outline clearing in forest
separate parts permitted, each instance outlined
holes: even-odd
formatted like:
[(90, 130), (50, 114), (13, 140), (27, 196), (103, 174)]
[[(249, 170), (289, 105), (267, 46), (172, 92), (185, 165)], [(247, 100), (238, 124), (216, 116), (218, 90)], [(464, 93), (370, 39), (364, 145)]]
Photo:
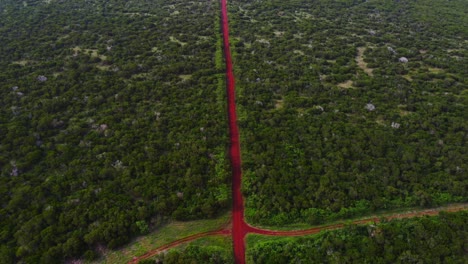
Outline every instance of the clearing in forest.
[(353, 81), (352, 80), (348, 80), (344, 82), (338, 84), (337, 86), (341, 88), (348, 89), (352, 87), (353, 83)]
[(183, 81), (187, 81), (191, 79), (192, 77), (193, 76), (189, 74), (187, 75), (179, 75), (179, 78)]
[(107, 56), (103, 55), (99, 55), (97, 49), (82, 49), (81, 47), (77, 46), (72, 49), (74, 52), (74, 56), (79, 55), (77, 54), (81, 52), (86, 54), (93, 58), (99, 58), (102, 60), (106, 60), (107, 58)]
[(367, 64), (364, 60), (363, 55), (366, 49), (366, 47), (360, 47), (356, 50), (358, 50), (358, 53), (356, 57), (356, 61), (359, 67), (370, 76), (373, 76), (373, 69), (369, 68), (368, 68)]
[(31, 63), (31, 61), (25, 60), (18, 60), (20, 61), (16, 61), (12, 62), (12, 64), (16, 64), (22, 66), (24, 66), (28, 64), (29, 63)]
[(275, 105), (275, 109), (282, 109), (284, 105), (284, 100), (282, 99), (278, 100), (276, 100)]
[(173, 36), (171, 36), (169, 37), (171, 42), (177, 43), (181, 45), (182, 46), (184, 46), (188, 44), (185, 42), (183, 42), (179, 40)]

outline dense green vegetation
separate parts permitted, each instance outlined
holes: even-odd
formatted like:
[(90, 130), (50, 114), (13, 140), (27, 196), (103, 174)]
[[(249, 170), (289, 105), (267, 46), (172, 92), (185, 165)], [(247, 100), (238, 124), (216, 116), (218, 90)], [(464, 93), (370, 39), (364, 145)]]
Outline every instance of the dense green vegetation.
[[(108, 250), (104, 252), (101, 257), (90, 262), (90, 264), (127, 264), (133, 257), (143, 255), (155, 249), (173, 242), (180, 239), (193, 235), (205, 232), (221, 229), (230, 221), (231, 216), (230, 212), (226, 212), (225, 214), (214, 219), (205, 219), (190, 221), (170, 221), (161, 225), (153, 230), (148, 234), (140, 236), (124, 246), (113, 250)], [(221, 246), (232, 249), (232, 242), (230, 241), (230, 237), (220, 236), (215, 236), (198, 239), (188, 244), (183, 244), (179, 247), (184, 247), (188, 245), (207, 246)]]
[(217, 1), (194, 1), (170, 0), (148, 1), (100, 1), (96, 0), (58, 1), (8, 1), (0, 1), (0, 179), (0, 258), (2, 263), (54, 263), (84, 257), (92, 260), (102, 249), (119, 247), (133, 236), (147, 233), (167, 217), (183, 220), (213, 217), (230, 207), (228, 163), (226, 157), (227, 133), (222, 59), (219, 44), (219, 6)]
[(139, 264), (152, 264), (156, 263), (161, 264), (185, 264), (189, 263), (194, 264), (203, 264), (207, 263), (214, 264), (225, 264), (234, 263), (232, 248), (232, 242), (231, 238), (222, 236), (223, 237), (209, 237), (198, 239), (186, 245), (182, 245), (163, 253), (148, 260), (139, 261)]
[(246, 213), (248, 220), (255, 224), (280, 225), (293, 222), (305, 222), (311, 224), (368, 213), (375, 210), (413, 206), (433, 206), (450, 202), (467, 201), (468, 168), (466, 107), (468, 100), (467, 58), (468, 18), (464, 13), (468, 6), (465, 0), (443, 1), (427, 0), (407, 1), (322, 0), (310, 1), (236, 1), (230, 1), (230, 24), (235, 54), (234, 63), (237, 82), (239, 119), (244, 176), (243, 191), (246, 198)]
[(223, 264), (234, 263), (232, 251), (226, 249), (222, 247), (214, 246), (205, 246), (203, 247), (199, 246), (191, 245), (186, 248), (182, 250), (171, 250), (167, 253), (159, 255), (156, 260), (144, 260), (139, 262), (139, 264), (185, 264), (189, 263), (194, 264)]
[(468, 224), (468, 214), (465, 210), (458, 213), (442, 213), (438, 216), (400, 220), (395, 220), (374, 225), (356, 226), (349, 226), (341, 230), (329, 231), (312, 236), (300, 238), (286, 238), (260, 242), (249, 248), (247, 253), (248, 263), (279, 263), (283, 264), (288, 263), (466, 263), (468, 259), (466, 252), (466, 243), (468, 236), (466, 228)]
[[(57, 263), (79, 259), (95, 259), (108, 248), (114, 249), (128, 242), (133, 237), (146, 234), (169, 219), (188, 220), (218, 216), (230, 206), (229, 165), (226, 155), (227, 137), (224, 72), (218, 0), (189, 1), (177, 0), (72, 0), (1, 0), (0, 9), (0, 263)], [(466, 106), (468, 102), (467, 56), (468, 22), (466, 1), (411, 0), (389, 1), (366, 0), (262, 1), (231, 0), (230, 19), (237, 85), (247, 218), (253, 223), (280, 225), (293, 222), (315, 224), (386, 209), (413, 206), (431, 206), (467, 200), (468, 167)], [(390, 234), (394, 261), (426, 258), (403, 239), (420, 239), (435, 260), (455, 256), (460, 243), (441, 248), (447, 238), (466, 239), (466, 212), (455, 216), (444, 215), (437, 220), (427, 218), (415, 221), (416, 234), (398, 233), (400, 229), (413, 231), (411, 222), (385, 223), (378, 227)], [(377, 231), (366, 240), (359, 237), (375, 227), (351, 227), (343, 231), (324, 234), (322, 238), (340, 247), (330, 251), (319, 249), (310, 253), (346, 261), (346, 257), (359, 259), (344, 237), (372, 252), (383, 244)], [(232, 263), (231, 251), (215, 247), (191, 246), (183, 251), (172, 251), (161, 258), (166, 263)], [(260, 263), (271, 257), (294, 257), (270, 244), (253, 248), (249, 256)], [(307, 239), (291, 242), (298, 252), (316, 243)]]

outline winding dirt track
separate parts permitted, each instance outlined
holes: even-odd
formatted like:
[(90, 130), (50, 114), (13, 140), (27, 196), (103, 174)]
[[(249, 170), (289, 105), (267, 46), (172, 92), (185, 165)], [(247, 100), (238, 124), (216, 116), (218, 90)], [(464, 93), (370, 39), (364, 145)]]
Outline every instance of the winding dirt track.
[[(337, 224), (317, 227), (308, 229), (300, 230), (277, 231), (273, 230), (264, 229), (253, 227), (249, 225), (247, 228), (249, 233), (254, 233), (263, 235), (276, 236), (300, 236), (314, 234), (318, 233), (325, 230), (339, 229), (345, 226), (342, 222)], [(438, 215), (440, 211), (451, 212), (455, 212), (464, 210), (468, 210), (468, 204), (457, 204), (438, 208), (414, 211), (405, 213), (397, 213), (383, 217), (388, 220), (418, 217), (425, 216), (431, 216)], [(380, 218), (375, 216), (373, 217), (357, 220), (350, 222), (357, 225), (361, 224), (376, 223), (380, 222)]]
[(171, 248), (173, 248), (180, 245), (203, 237), (212, 236), (226, 236), (231, 234), (231, 231), (228, 229), (222, 229), (224, 230), (211, 231), (200, 233), (193, 235), (177, 240), (165, 245), (155, 249), (143, 255), (138, 257), (134, 257), (131, 261), (127, 262), (130, 264), (136, 264), (140, 261), (154, 256), (162, 252)]

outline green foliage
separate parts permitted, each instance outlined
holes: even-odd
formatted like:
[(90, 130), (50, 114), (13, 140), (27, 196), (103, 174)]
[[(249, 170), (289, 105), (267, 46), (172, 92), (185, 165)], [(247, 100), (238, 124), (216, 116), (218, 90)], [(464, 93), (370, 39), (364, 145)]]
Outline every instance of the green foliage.
[(221, 21), (220, 16), (216, 16), (214, 27), (215, 28), (216, 40), (215, 64), (215, 68), (219, 71), (219, 73), (224, 75), (225, 66), (224, 57), (223, 46), (224, 48), (223, 39), (223, 35), (221, 27)]
[(158, 263), (154, 260), (142, 260), (137, 263), (139, 264), (154, 264)]
[[(359, 0), (339, 1), (231, 1), (230, 20), (236, 82), (243, 165), (243, 193), (246, 197), (246, 215), (253, 224), (280, 225), (293, 222), (317, 224), (332, 220), (368, 214), (372, 211), (415, 206), (428, 207), (459, 201), (467, 201), (467, 184), (466, 119), (468, 76), (466, 70), (467, 52), (463, 42), (468, 36), (466, 30), (466, 1), (460, 0), (445, 2), (427, 0), (407, 1), (363, 1)], [(399, 62), (400, 57), (407, 57), (408, 63)], [(367, 110), (368, 103), (376, 108)]]
[(410, 262), (421, 263), (465, 263), (467, 259), (464, 246), (468, 234), (465, 227), (468, 223), (468, 214), (465, 210), (458, 213), (441, 213), (439, 216), (387, 221), (376, 225), (355, 226), (351, 225), (342, 230), (328, 231), (312, 236), (300, 238), (276, 238), (272, 240), (258, 241), (253, 246), (248, 248), (247, 257), (250, 263), (406, 263)]
[(97, 257), (96, 249), (116, 248), (130, 241), (131, 237), (144, 233), (158, 225), (161, 219), (197, 219), (217, 216), (230, 206), (229, 165), (224, 153), (227, 146), (227, 124), (225, 112), (224, 81), (220, 73), (224, 69), (220, 60), (220, 33), (218, 23), (219, 8), (215, 1), (189, 2), (177, 0), (145, 1), (56, 1), (6, 1), (0, 3), (0, 119), (0, 240), (2, 257), (9, 262), (52, 263), (81, 258), (92, 259)]
[(140, 232), (140, 234), (145, 234), (149, 233), (149, 229), (148, 224), (144, 221), (138, 221), (135, 223), (138, 228)]
[(171, 250), (166, 254), (161, 256), (158, 260), (162, 263), (167, 264), (200, 263), (200, 264), (204, 263), (217, 264), (234, 263), (232, 252), (221, 247), (213, 246), (203, 247), (190, 245), (182, 251), (176, 250)]

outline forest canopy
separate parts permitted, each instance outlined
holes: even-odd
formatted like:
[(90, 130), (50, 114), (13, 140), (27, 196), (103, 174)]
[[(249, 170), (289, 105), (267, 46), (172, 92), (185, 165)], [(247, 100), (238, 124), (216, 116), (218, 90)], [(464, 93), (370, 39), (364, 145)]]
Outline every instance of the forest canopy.
[(468, 124), (466, 119), (468, 96), (468, 81), (466, 40), (468, 36), (467, 2), (462, 0), (448, 1), (372, 1), (356, 0), (334, 1), (321, 0), (313, 1), (236, 1), (230, 1), (230, 25), (232, 38), (243, 165), (243, 192), (246, 198), (246, 214), (248, 221), (255, 224), (278, 225), (294, 222), (317, 224), (332, 220), (365, 214), (372, 211), (414, 206), (428, 207), (467, 200), (468, 167), (467, 138)]
[(249, 263), (281, 264), (290, 263), (466, 263), (467, 259), (465, 250), (467, 235), (468, 215), (466, 211), (455, 213), (449, 213), (443, 212), (436, 216), (399, 220), (385, 221), (378, 224), (357, 226), (352, 225), (340, 230), (328, 231), (312, 236), (300, 238), (284, 238), (273, 241), (265, 241), (256, 243), (247, 251), (247, 259)]
[[(231, 196), (224, 65), (218, 0), (146, 0), (73, 0), (1, 0), (0, 8), (0, 261), (8, 263), (60, 263), (77, 260), (94, 260), (107, 250), (118, 248), (137, 236), (146, 234), (171, 219), (186, 220), (216, 217), (230, 208)], [(467, 110), (468, 96), (467, 48), (468, 22), (466, 0), (437, 1), (433, 0), (370, 1), (364, 0), (276, 0), (262, 1), (233, 0), (229, 2), (229, 19), (236, 85), (236, 99), (241, 140), (243, 181), (247, 221), (254, 225), (282, 225), (292, 223), (319, 224), (385, 210), (407, 207), (430, 207), (468, 200)], [(371, 226), (354, 226), (316, 236), (259, 244), (249, 250), (248, 257), (255, 263), (284, 263), (322, 258), (334, 262), (367, 262), (431, 261), (463, 263), (467, 215), (463, 212), (413, 220), (393, 221)], [(232, 263), (231, 253), (222, 248), (191, 246), (182, 251), (171, 251), (161, 259), (167, 263)]]
[(82, 257), (94, 259), (102, 248), (115, 248), (128, 242), (132, 237), (148, 232), (169, 218), (184, 220), (214, 217), (230, 207), (230, 185), (226, 155), (227, 139), (224, 72), (217, 1), (188, 2), (179, 0), (139, 1), (0, 1), (0, 178), (0, 258), (8, 263), (23, 261), (27, 263), (57, 263)]

